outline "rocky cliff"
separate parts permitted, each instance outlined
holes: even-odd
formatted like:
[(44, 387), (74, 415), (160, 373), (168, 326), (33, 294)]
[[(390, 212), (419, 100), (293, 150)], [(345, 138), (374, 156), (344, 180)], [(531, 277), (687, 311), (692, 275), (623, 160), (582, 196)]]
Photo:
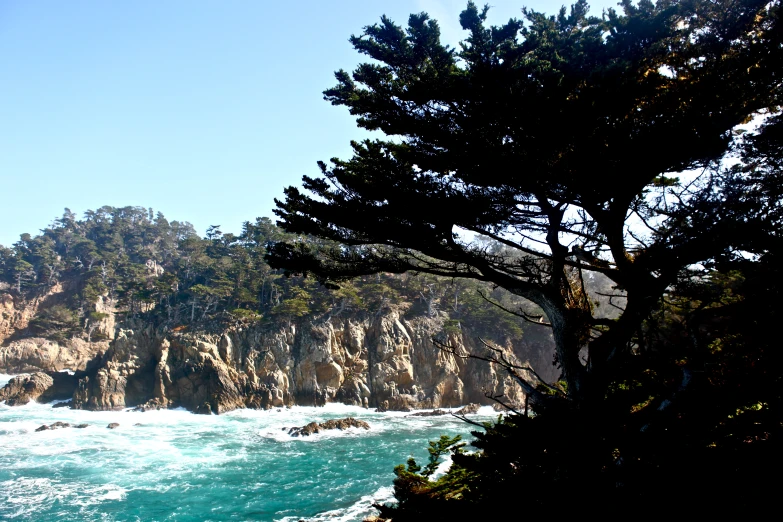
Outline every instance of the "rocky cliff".
[[(452, 346), (455, 354), (479, 353), (484, 350), (477, 336), (465, 329), (444, 333), (444, 316), (406, 314), (405, 306), (390, 306), (377, 313), (346, 313), (330, 318), (273, 321), (234, 326), (220, 331), (193, 330), (189, 327), (154, 326), (137, 321), (111, 334), (112, 340), (92, 343), (76, 338), (61, 343), (11, 334), (0, 347), (0, 371), (16, 372), (78, 370), (71, 380), (73, 409), (102, 410), (136, 407), (146, 409), (182, 406), (197, 413), (221, 413), (238, 408), (268, 408), (289, 405), (317, 405), (335, 401), (351, 404), (394, 409), (450, 407), (473, 402), (491, 404), (486, 392), (514, 405), (523, 402), (523, 394), (507, 374), (485, 362), (457, 356), (435, 347), (433, 337)], [(545, 370), (551, 367), (551, 354), (541, 342), (506, 343), (503, 347), (516, 361), (528, 361)], [(57, 394), (62, 395), (63, 382), (61, 378)], [(106, 318), (114, 326), (113, 313)], [(38, 378), (37, 388), (46, 380)]]
[[(188, 222), (172, 221), (146, 207), (103, 207), (85, 212), (81, 220), (68, 209), (39, 235), (23, 234), (11, 248), (0, 247), (0, 373), (47, 373), (56, 385), (58, 398), (71, 385), (72, 407), (89, 409), (185, 407), (194, 411), (218, 413), (240, 407), (266, 407), (335, 401), (394, 409), (490, 402), (483, 394), (503, 395), (506, 402), (517, 403), (523, 398), (508, 376), (482, 362), (461, 357), (486, 350), (478, 337), (490, 339), (518, 362), (529, 361), (547, 381), (557, 379), (549, 332), (502, 310), (523, 310), (532, 315), (540, 313), (530, 302), (481, 281), (414, 274), (377, 273), (345, 281), (339, 289), (327, 288), (308, 276), (274, 269), (265, 262), (269, 245), (284, 241), (319, 241), (286, 233), (264, 217), (245, 223), (241, 234), (224, 233), (212, 226), (202, 239)], [(46, 398), (46, 379), (38, 377), (33, 384), (17, 382), (16, 390), (31, 389), (16, 402)], [(432, 339), (451, 347), (448, 352), (438, 349)], [(486, 245), (500, 252), (503, 245)]]
[[(440, 331), (440, 320), (422, 317), (405, 319), (401, 310), (388, 309), (385, 314), (348, 316), (320, 321), (237, 327), (215, 334), (146, 328), (120, 330), (115, 340), (93, 369), (80, 379), (73, 396), (73, 408), (97, 410), (137, 407), (144, 409), (180, 406), (199, 413), (221, 413), (242, 407), (267, 408), (289, 405), (319, 405), (330, 402), (399, 409), (455, 406), (471, 402), (492, 403), (484, 394), (501, 395), (510, 403), (520, 404), (524, 398), (510, 378), (484, 362), (455, 356), (437, 348), (431, 341)], [(448, 340), (458, 353), (478, 353), (477, 341), (467, 332), (449, 335)]]

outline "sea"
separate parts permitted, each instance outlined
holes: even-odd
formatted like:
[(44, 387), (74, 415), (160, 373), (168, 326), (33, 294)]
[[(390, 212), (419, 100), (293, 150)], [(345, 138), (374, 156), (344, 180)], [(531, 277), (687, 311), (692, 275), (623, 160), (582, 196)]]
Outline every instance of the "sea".
[[(195, 415), (185, 410), (88, 412), (36, 403), (13, 407), (0, 403), (0, 520), (29, 521), (304, 521), (357, 522), (377, 512), (371, 505), (393, 502), (393, 468), (413, 456), (420, 463), (426, 463), (428, 442), (444, 435), (460, 435), (469, 442), (476, 427), (450, 415), (412, 418), (408, 412), (380, 412), (333, 403), (322, 407), (297, 407), (266, 410), (238, 410), (217, 416)], [(368, 422), (371, 429), (329, 430), (307, 437), (290, 437), (288, 428), (350, 416)], [(36, 432), (37, 427), (59, 421), (90, 426), (81, 429), (73, 427)], [(496, 420), (498, 414), (486, 406), (471, 418), (477, 422)], [(0, 374), (0, 388), (13, 376)], [(442, 472), (450, 465), (447, 458), (438, 470)], [(111, 422), (120, 424), (114, 429), (106, 428)]]

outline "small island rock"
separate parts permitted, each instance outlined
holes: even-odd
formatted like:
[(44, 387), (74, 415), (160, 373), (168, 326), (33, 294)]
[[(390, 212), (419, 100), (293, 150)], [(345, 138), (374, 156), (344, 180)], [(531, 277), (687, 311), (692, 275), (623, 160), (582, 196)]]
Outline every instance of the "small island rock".
[(288, 430), (288, 434), (294, 437), (303, 436), (308, 436), (315, 433), (318, 433), (323, 430), (327, 430), (336, 429), (343, 430), (354, 427), (369, 430), (371, 426), (366, 422), (349, 417), (344, 419), (334, 420), (329, 420), (319, 424), (320, 423), (313, 422), (301, 427), (294, 427)]

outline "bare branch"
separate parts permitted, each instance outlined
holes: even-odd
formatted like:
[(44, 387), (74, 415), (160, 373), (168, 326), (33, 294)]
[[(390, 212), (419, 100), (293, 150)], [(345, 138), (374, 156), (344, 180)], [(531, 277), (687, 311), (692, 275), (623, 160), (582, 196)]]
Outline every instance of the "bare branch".
[[(486, 430), (486, 426), (484, 424), (467, 419), (465, 415), (452, 412), (451, 411), (450, 415), (465, 422), (479, 427)], [(491, 398), (493, 397), (488, 397)]]
[(489, 303), (493, 305), (510, 314), (514, 315), (523, 319), (533, 324), (537, 325), (551, 328), (553, 326), (549, 323), (544, 322), (544, 316), (533, 316), (526, 313), (520, 309), (519, 312), (515, 312), (493, 301), (487, 297), (479, 290), (477, 290), (478, 294), (485, 300)]

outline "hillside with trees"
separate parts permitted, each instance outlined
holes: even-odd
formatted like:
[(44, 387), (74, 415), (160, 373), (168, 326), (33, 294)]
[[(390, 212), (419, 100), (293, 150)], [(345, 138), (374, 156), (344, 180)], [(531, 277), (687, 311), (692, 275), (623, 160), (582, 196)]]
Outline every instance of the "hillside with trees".
[[(223, 234), (218, 226), (211, 227), (202, 239), (188, 222), (168, 221), (162, 213), (139, 207), (102, 207), (94, 211), (88, 210), (80, 220), (69, 209), (38, 235), (23, 234), (10, 248), (0, 246), (0, 288), (22, 303), (40, 297), (59, 284), (67, 285), (67, 298), (40, 312), (29, 326), (29, 333), (56, 339), (76, 335), (90, 339), (90, 322), (102, 319), (94, 304), (102, 298), (113, 301), (122, 320), (140, 319), (173, 327), (193, 324), (201, 328), (220, 328), (229, 324), (328, 316), (359, 310), (374, 313), (391, 304), (410, 303), (412, 312), (432, 316), (442, 313), (449, 315), (446, 330), (460, 328), (462, 324), (491, 338), (521, 339), (526, 321), (503, 312), (493, 302), (512, 309), (531, 306), (489, 285), (474, 281), (410, 274), (399, 276), (387, 273), (358, 278), (332, 292), (310, 277), (286, 277), (282, 270), (271, 268), (264, 259), (268, 246), (280, 241), (318, 242), (313, 239), (285, 233), (266, 218), (244, 223), (241, 235)], [(487, 249), (503, 250), (501, 244), (486, 244)]]
[[(103, 207), (77, 218), (69, 209), (38, 235), (23, 234), (10, 248), (0, 247), (0, 371), (15, 373), (46, 372), (55, 377), (58, 396), (81, 409), (156, 408), (183, 406), (194, 411), (222, 413), (240, 407), (268, 408), (274, 405), (319, 404), (332, 401), (404, 409), (501, 401), (521, 407), (525, 397), (511, 373), (497, 372), (463, 356), (484, 343), (518, 364), (533, 364), (548, 381), (557, 382), (550, 331), (540, 324), (540, 311), (530, 303), (488, 283), (422, 274), (379, 273), (355, 278), (335, 290), (321, 285), (316, 279), (271, 268), (264, 259), (270, 247), (281, 240), (325, 244), (321, 240), (284, 233), (265, 217), (244, 224), (240, 235), (224, 234), (214, 225), (202, 239), (188, 222), (168, 221), (163, 215), (141, 207)], [(437, 349), (454, 342), (467, 347), (458, 354)], [(501, 253), (505, 246), (487, 241), (483, 248)], [(66, 369), (77, 372), (71, 379), (56, 373)], [(609, 280), (595, 280), (593, 287), (607, 286)]]

